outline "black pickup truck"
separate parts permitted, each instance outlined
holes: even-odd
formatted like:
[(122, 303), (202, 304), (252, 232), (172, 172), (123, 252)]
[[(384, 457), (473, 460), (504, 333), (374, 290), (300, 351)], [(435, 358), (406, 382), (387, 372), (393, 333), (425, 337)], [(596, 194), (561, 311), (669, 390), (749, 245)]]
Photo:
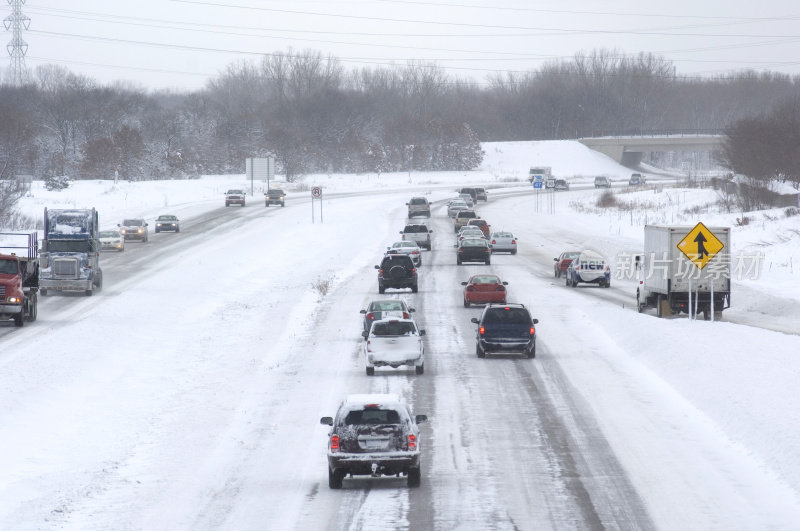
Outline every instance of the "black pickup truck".
[(278, 204), (282, 207), (286, 206), (285, 205), (285, 192), (280, 189), (269, 189), (265, 195), (265, 207), (267, 207), (271, 204)]
[(484, 309), (480, 318), (472, 318), (471, 322), (478, 324), (476, 339), (476, 355), (480, 358), (484, 358), (487, 352), (521, 352), (524, 357), (535, 358), (536, 342), (535, 329), (538, 319), (532, 318), (527, 308), (521, 304), (489, 304)]

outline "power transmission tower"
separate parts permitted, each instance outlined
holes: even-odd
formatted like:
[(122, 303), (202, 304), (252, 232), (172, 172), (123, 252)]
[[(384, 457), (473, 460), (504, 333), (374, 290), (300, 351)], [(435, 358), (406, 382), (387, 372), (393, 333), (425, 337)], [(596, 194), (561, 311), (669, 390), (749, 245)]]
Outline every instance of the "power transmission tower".
[(25, 56), (27, 51), (28, 45), (22, 38), (22, 31), (28, 29), (30, 24), (30, 18), (26, 16), (22, 13), (22, 6), (26, 0), (7, 0), (12, 9), (12, 13), (4, 19), (4, 25), (7, 31), (11, 31), (13, 36), (11, 41), (7, 45), (7, 49), (11, 59), (11, 73), (12, 83), (17, 86), (21, 85), (25, 77)]

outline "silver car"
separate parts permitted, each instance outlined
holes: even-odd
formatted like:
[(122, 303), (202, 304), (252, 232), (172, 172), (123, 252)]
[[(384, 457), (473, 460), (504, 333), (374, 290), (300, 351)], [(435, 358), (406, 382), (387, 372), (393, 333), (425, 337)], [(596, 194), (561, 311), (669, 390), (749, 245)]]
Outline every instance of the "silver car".
[(125, 241), (124, 237), (119, 230), (105, 230), (100, 232), (98, 238), (100, 242), (102, 251), (111, 250), (120, 251), (124, 251), (124, 247)]
[(503, 231), (498, 231), (490, 233), (489, 241), (492, 253), (503, 252), (507, 252), (511, 254), (516, 254), (517, 250), (517, 239), (511, 232)]
[(415, 241), (407, 240), (394, 242), (391, 247), (387, 247), (387, 253), (406, 254), (410, 256), (414, 265), (418, 267), (421, 266), (421, 262), (422, 250)]
[(459, 194), (459, 199), (463, 200), (467, 205), (470, 209), (474, 207), (474, 202), (472, 196), (469, 194)]
[(460, 230), (457, 236), (457, 243), (465, 239), (486, 239), (486, 238), (482, 231), (478, 228), (473, 226), (468, 226), (470, 227), (465, 227)]
[(464, 200), (460, 199), (455, 199), (450, 201), (448, 205), (447, 211), (449, 218), (454, 218), (460, 210), (468, 210), (469, 208), (468, 204)]

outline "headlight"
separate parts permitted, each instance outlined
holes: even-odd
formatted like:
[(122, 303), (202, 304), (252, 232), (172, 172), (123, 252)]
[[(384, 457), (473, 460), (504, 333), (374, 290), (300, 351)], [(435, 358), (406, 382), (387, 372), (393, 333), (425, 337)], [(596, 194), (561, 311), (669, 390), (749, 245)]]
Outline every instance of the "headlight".
[(22, 302), (19, 298), (15, 297), (9, 297), (7, 300), (7, 302), (12, 303), (20, 303)]
[(142, 228), (138, 228), (137, 230), (139, 233), (143, 232), (143, 229)]

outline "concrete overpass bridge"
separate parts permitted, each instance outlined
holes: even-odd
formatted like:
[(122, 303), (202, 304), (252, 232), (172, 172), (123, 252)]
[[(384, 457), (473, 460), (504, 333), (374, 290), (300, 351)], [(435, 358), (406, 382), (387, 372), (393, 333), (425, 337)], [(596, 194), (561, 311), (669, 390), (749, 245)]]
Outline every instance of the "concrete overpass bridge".
[(720, 131), (698, 131), (662, 131), (650, 133), (625, 134), (578, 139), (581, 143), (592, 149), (605, 154), (621, 164), (630, 167), (636, 167), (641, 161), (644, 152), (694, 151), (717, 151), (721, 149), (724, 137)]

